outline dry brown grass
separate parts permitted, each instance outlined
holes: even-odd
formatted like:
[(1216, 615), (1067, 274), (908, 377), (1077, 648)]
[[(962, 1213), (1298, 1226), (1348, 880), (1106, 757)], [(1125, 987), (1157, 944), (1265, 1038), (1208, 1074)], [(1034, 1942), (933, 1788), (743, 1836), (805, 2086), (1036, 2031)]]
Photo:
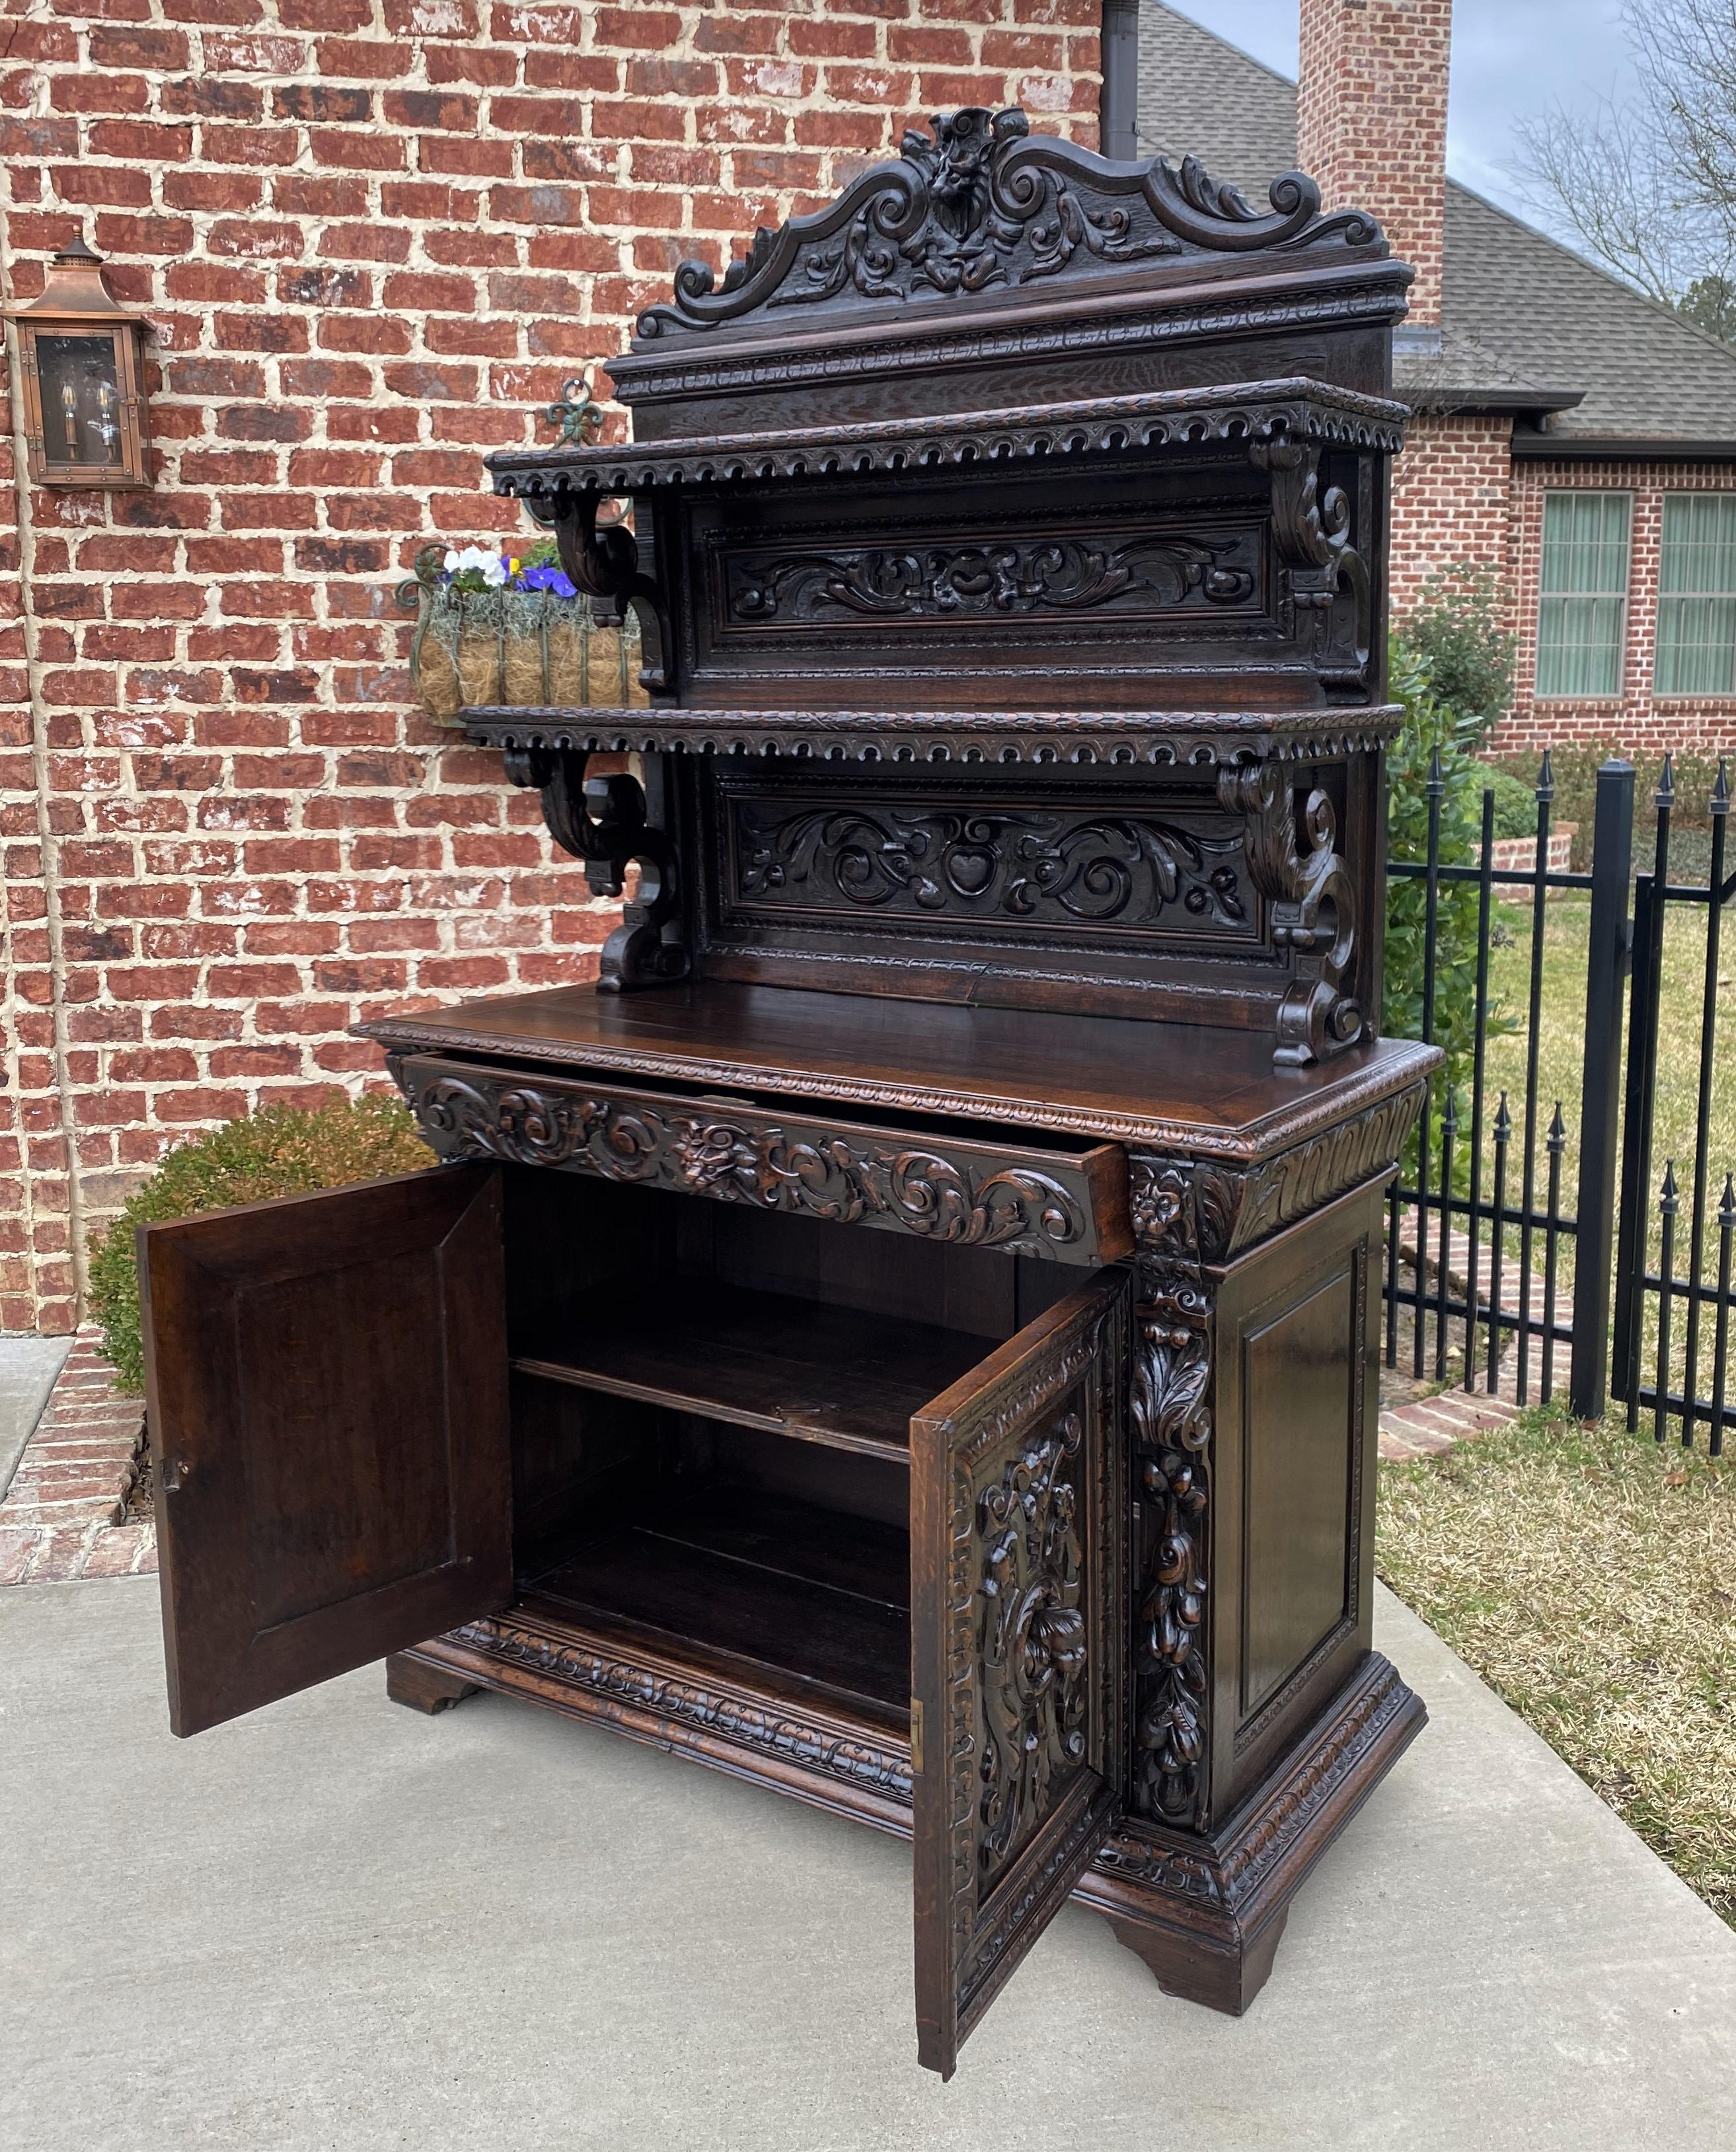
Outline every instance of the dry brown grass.
[(1590, 1429), (1535, 1413), (1437, 1459), (1382, 1467), (1377, 1562), (1381, 1575), (1727, 1922), (1736, 1927), (1736, 1470), (1627, 1432), (1613, 1420)]

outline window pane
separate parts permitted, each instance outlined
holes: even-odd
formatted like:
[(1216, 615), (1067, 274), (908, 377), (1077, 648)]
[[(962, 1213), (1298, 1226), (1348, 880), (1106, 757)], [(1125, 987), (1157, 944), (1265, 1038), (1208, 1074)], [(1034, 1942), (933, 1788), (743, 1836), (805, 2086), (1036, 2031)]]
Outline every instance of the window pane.
[(1676, 495), (1667, 496), (1664, 510), (1655, 688), (1659, 694), (1728, 694), (1736, 689), (1736, 494)]
[(1536, 691), (1540, 696), (1612, 696), (1620, 692), (1627, 568), (1630, 502), (1627, 494), (1573, 491), (1550, 493), (1545, 500)]

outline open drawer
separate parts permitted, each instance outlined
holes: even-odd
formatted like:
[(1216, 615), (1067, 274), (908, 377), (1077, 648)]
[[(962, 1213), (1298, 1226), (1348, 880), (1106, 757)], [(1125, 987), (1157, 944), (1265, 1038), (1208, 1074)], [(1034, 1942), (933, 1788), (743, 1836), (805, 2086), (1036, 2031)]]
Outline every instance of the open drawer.
[(657, 1091), (539, 1074), (533, 1081), (447, 1057), (414, 1053), (394, 1062), (394, 1072), (429, 1141), (444, 1159), (492, 1158), (583, 1173), (799, 1216), (902, 1231), (946, 1244), (991, 1247), (1094, 1268), (1131, 1252), (1126, 1155), (1119, 1145), (1060, 1137), (1039, 1146), (784, 1110), (731, 1095)]
[[(1106, 1269), (1000, 1337), (916, 1320), (925, 1270), (1017, 1267), (975, 1253), (877, 1247), (805, 1220), (729, 1220), (704, 1204), (471, 1163), (140, 1229), (150, 1424), (158, 1472), (161, 1582), (172, 1724), (187, 1734), (516, 1604), (528, 1589), (729, 1653), (742, 1668), (768, 1651), (786, 1675), (910, 1704), (917, 2018), (922, 2063), (950, 2075), (962, 2041), (1106, 1840), (1124, 1809), (1129, 1274)], [(812, 1633), (785, 1612), (823, 1581), (765, 1551), (778, 1533), (819, 1545), (786, 1500), (743, 1515), (753, 1480), (715, 1461), (755, 1442), (800, 1464), (807, 1495), (827, 1495), (827, 1588), (856, 1602), (855, 1624)], [(762, 1304), (743, 1324), (759, 1378), (706, 1344), (724, 1279), (751, 1293), (755, 1241), (799, 1241), (790, 1263), (837, 1271), (815, 1288), (809, 1336), (783, 1348)], [(634, 1462), (635, 1415), (665, 1415), (659, 1439), (710, 1429), (708, 1472), (673, 1490)], [(676, 1274), (676, 1241), (700, 1226), (720, 1239), (698, 1281)], [(876, 1522), (839, 1491), (868, 1472), (896, 1491)], [(637, 1332), (586, 1311), (610, 1291), (659, 1318)], [(523, 1549), (560, 1528), (565, 1551), (535, 1581)], [(890, 1429), (881, 1383), (905, 1412), (903, 1442)], [(815, 1344), (849, 1334), (854, 1360)]]

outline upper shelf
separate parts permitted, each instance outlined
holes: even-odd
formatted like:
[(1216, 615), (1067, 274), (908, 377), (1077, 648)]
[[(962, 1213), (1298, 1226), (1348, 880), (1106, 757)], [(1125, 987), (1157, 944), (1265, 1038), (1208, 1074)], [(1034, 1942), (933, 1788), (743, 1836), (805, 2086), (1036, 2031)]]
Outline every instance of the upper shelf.
[(611, 496), (667, 485), (918, 470), (1128, 454), (1134, 451), (1281, 439), (1398, 451), (1409, 409), (1391, 400), (1298, 376), (1278, 380), (1140, 393), (961, 414), (906, 417), (776, 431), (740, 432), (637, 444), (497, 451), (485, 459), (498, 493), (534, 500), (566, 490)]
[(1382, 1039), (1309, 1068), (1273, 1067), (1270, 1038), (1261, 1033), (1156, 1023), (1135, 1018), (984, 1007), (705, 981), (642, 993), (603, 995), (586, 986), (510, 996), (371, 1022), (356, 1028), (393, 1052), (419, 1049), (666, 1079), (770, 1101), (821, 1099), (909, 1114), (1068, 1132), (1238, 1162), (1265, 1160), (1419, 1083), (1440, 1058), (1434, 1047)]
[(809, 762), (856, 761), (897, 766), (940, 764), (1200, 767), (1203, 771), (1248, 759), (1308, 761), (1368, 751), (1394, 736), (1404, 717), (1400, 705), (1383, 704), (1364, 708), (1308, 708), (1228, 713), (1149, 710), (1044, 711), (656, 708), (466, 708), (459, 718), (473, 743), (513, 751), (571, 749), (614, 753), (696, 752), (738, 757), (777, 754)]

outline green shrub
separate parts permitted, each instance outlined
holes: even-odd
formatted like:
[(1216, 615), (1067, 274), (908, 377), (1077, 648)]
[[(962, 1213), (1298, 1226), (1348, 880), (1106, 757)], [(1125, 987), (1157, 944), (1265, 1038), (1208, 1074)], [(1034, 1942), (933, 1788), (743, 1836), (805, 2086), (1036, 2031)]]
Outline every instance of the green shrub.
[(1506, 609), (1505, 586), (1492, 568), (1460, 562), (1436, 573), (1424, 583), (1418, 605), (1397, 624), (1397, 633), (1409, 652), (1425, 665), (1434, 697), (1485, 735), (1511, 706), (1518, 638), (1501, 623)]
[[(1434, 756), (1439, 752), (1443, 789), (1440, 800), (1439, 855), (1442, 865), (1470, 865), (1480, 828), (1483, 771), (1470, 751), (1480, 735), (1480, 721), (1459, 716), (1433, 691), (1426, 661), (1394, 638), (1389, 658), (1389, 693), (1405, 709), (1404, 723), (1388, 751), (1389, 855), (1393, 860), (1427, 861), (1429, 810), (1428, 786)], [(1447, 1055), (1447, 1081), (1456, 1082), (1469, 1067), (1475, 1042), (1479, 899), (1472, 883), (1439, 884), (1434, 947), (1434, 1038)], [(1426, 883), (1420, 878), (1393, 876), (1388, 881), (1384, 960), (1383, 1028), (1390, 1036), (1422, 1038), (1428, 950)]]
[[(1485, 729), (1480, 713), (1459, 713), (1433, 691), (1427, 660), (1394, 637), (1389, 652), (1389, 693), (1405, 709), (1404, 720), (1387, 757), (1389, 795), (1388, 850), (1392, 860), (1423, 862), (1428, 859), (1429, 780), (1434, 754), (1439, 753), (1441, 781), (1439, 855), (1442, 865), (1470, 865), (1480, 833), (1482, 796), (1490, 773), (1474, 756)], [(1431, 1156), (1438, 1161), (1447, 1089), (1464, 1084), (1472, 1071), (1475, 1040), (1480, 893), (1472, 882), (1444, 881), (1438, 885), (1434, 948), (1434, 1041), (1445, 1053), (1445, 1067), (1434, 1082), (1429, 1116)], [(1393, 876), (1388, 881), (1383, 988), (1383, 1028), (1388, 1036), (1421, 1038), (1429, 947), (1427, 886), (1423, 878)], [(1455, 1154), (1454, 1183), (1461, 1192), (1469, 1185), (1470, 1146), (1462, 1145)], [(1492, 1002), (1486, 1020), (1490, 1037), (1513, 1029), (1512, 1020)], [(1402, 1165), (1407, 1180), (1414, 1180), (1418, 1138), (1413, 1131)]]
[[(1537, 808), (1535, 784), (1526, 782), (1510, 768), (1500, 764), (1481, 764), (1477, 774), (1478, 789), (1488, 789), (1495, 793), (1495, 834), (1497, 840), (1530, 838), (1536, 835)], [(1476, 810), (1480, 817), (1481, 810), (1480, 799)]]
[(433, 1159), (406, 1107), (393, 1097), (370, 1096), (357, 1100), (340, 1098), (317, 1109), (272, 1107), (197, 1135), (169, 1153), (94, 1246), (89, 1267), (91, 1305), (122, 1388), (136, 1394), (144, 1388), (144, 1363), (134, 1230), (141, 1222), (178, 1219), (245, 1203), (348, 1184), (429, 1166)]
[[(1576, 824), (1571, 862), (1574, 871), (1588, 871), (1591, 856), (1597, 769), (1612, 757), (1631, 759), (1636, 765), (1633, 858), (1636, 871), (1651, 872), (1655, 854), (1655, 795), (1663, 768), (1662, 754), (1632, 754), (1614, 742), (1566, 745), (1551, 749), (1553, 829)], [(1678, 754), (1673, 759), (1674, 803), (1672, 812), (1672, 879), (1692, 881), (1704, 876), (1709, 847), (1709, 804), (1718, 770), (1717, 758)], [(1527, 784), (1534, 784), (1539, 758), (1530, 753), (1500, 757), (1500, 765)]]

